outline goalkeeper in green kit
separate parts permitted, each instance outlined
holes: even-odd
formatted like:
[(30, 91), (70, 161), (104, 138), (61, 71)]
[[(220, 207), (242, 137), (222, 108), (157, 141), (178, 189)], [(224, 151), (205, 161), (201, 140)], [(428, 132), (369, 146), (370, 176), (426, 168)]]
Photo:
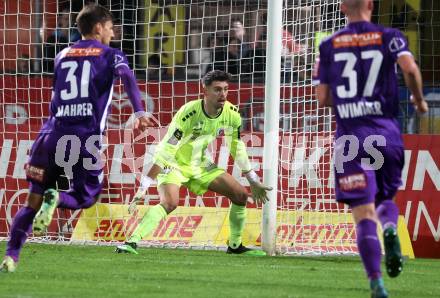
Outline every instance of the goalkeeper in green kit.
[(246, 217), (246, 205), (248, 197), (247, 190), (234, 177), (217, 167), (205, 152), (208, 146), (223, 131), (232, 156), (249, 182), (253, 199), (257, 203), (264, 203), (268, 200), (266, 192), (272, 189), (261, 184), (259, 178), (251, 168), (245, 145), (240, 139), (241, 117), (236, 107), (227, 101), (228, 87), (230, 78), (229, 74), (218, 70), (214, 70), (207, 73), (203, 78), (204, 98), (188, 102), (180, 108), (173, 118), (166, 135), (157, 148), (153, 160), (154, 164), (147, 175), (142, 178), (141, 186), (130, 205), (131, 213), (136, 207), (136, 203), (141, 199), (152, 182), (157, 178), (158, 191), (160, 198), (160, 203), (149, 209), (125, 244), (118, 246), (116, 252), (137, 254), (137, 243), (145, 236), (151, 233), (165, 217), (177, 208), (179, 200), (179, 190), (182, 185), (186, 186), (190, 191), (198, 195), (203, 195), (208, 189), (230, 199), (231, 205), (229, 214), (230, 232), (227, 253), (238, 254), (264, 256), (264, 251), (250, 249), (242, 245), (242, 234), (244, 229)]

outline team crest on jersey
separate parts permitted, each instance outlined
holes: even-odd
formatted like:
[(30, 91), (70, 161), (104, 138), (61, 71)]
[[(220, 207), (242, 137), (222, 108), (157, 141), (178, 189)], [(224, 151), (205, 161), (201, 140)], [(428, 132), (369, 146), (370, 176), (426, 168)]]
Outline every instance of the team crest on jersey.
[(399, 37), (395, 37), (393, 38), (392, 38), (389, 44), (389, 50), (392, 52), (397, 52), (403, 49), (404, 48), (406, 43), (404, 39)]
[(124, 63), (124, 59), (122, 55), (116, 54), (114, 56), (114, 64), (116, 65), (122, 63)]
[(200, 121), (195, 124), (192, 129), (192, 133), (191, 140), (193, 140), (200, 136), (203, 128), (203, 121)]

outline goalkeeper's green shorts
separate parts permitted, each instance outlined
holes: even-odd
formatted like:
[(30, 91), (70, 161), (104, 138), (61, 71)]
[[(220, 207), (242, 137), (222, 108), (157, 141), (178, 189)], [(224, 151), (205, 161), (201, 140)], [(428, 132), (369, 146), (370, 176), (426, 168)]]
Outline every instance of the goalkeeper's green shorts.
[(208, 168), (199, 168), (198, 174), (194, 175), (184, 175), (181, 170), (175, 168), (166, 170), (165, 172), (158, 175), (157, 178), (157, 183), (158, 187), (163, 184), (174, 184), (179, 186), (183, 185), (195, 194), (200, 195), (204, 194), (207, 190), (212, 181), (213, 181), (225, 172), (223, 169), (219, 168), (215, 165), (211, 164)]

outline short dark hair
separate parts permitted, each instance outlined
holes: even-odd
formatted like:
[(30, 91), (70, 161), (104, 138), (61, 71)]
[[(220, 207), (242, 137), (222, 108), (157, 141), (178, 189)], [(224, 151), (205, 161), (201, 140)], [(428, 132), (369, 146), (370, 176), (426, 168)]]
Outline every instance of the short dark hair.
[(105, 7), (98, 4), (87, 4), (79, 13), (76, 19), (78, 30), (83, 36), (91, 34), (95, 25), (99, 23), (103, 24), (108, 21), (112, 21), (113, 17), (110, 11)]
[(231, 80), (231, 76), (229, 73), (219, 70), (212, 70), (205, 74), (205, 75), (203, 78), (203, 82), (204, 86), (209, 86), (211, 85), (213, 81), (224, 81), (228, 82)]

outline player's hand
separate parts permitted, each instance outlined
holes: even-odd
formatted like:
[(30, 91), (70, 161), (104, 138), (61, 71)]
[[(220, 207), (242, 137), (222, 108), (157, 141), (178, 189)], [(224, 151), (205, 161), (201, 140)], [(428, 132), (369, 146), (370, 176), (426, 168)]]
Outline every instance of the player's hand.
[(146, 116), (142, 116), (136, 119), (135, 128), (141, 130), (142, 132), (146, 130), (149, 127), (153, 125), (153, 124), (150, 118)]
[(142, 200), (144, 195), (145, 195), (145, 190), (141, 189), (139, 189), (135, 195), (128, 208), (129, 215), (130, 214), (135, 214), (137, 210), (137, 203)]
[(429, 108), (427, 103), (424, 99), (416, 101), (414, 97), (412, 95), (410, 99), (411, 102), (414, 106), (417, 112), (422, 113), (422, 114), (428, 112)]
[(250, 188), (252, 193), (252, 197), (255, 203), (259, 204), (259, 203), (263, 204), (269, 201), (269, 199), (267, 195), (267, 191), (271, 191), (273, 187), (268, 187), (257, 181), (253, 181), (255, 182), (250, 182)]

